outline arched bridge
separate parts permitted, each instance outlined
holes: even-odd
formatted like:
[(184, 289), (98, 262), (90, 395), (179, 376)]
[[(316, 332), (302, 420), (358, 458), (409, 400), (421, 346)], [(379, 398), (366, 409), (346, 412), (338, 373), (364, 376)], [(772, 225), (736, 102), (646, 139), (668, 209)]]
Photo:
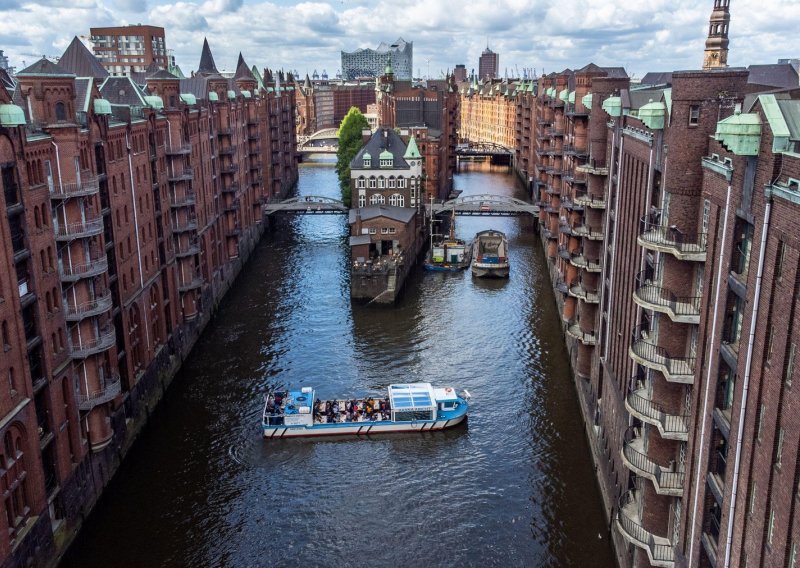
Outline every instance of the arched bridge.
[(327, 128), (318, 131), (302, 140), (298, 145), (297, 150), (301, 153), (335, 153), (338, 149), (338, 129), (334, 128)]
[(321, 196), (303, 196), (288, 199), (283, 201), (267, 202), (263, 207), (263, 211), (265, 215), (276, 213), (317, 214), (347, 214), (349, 210), (342, 201), (327, 197)]
[(506, 155), (510, 156), (514, 154), (513, 150), (496, 143), (485, 141), (470, 141), (456, 145), (456, 155), (461, 156), (495, 156)]
[(440, 203), (431, 204), (431, 210), (434, 215), (449, 211), (455, 211), (458, 215), (489, 216), (518, 216), (527, 214), (538, 215), (539, 207), (516, 198), (486, 194), (468, 195)]

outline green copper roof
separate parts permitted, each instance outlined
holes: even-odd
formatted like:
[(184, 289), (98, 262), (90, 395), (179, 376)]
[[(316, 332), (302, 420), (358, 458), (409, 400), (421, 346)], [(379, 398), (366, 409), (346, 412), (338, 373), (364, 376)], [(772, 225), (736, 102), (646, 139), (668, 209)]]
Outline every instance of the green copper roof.
[(107, 100), (97, 98), (99, 99), (94, 99), (93, 103), (94, 113), (97, 115), (112, 115), (112, 110), (110, 102)]
[(547, 89), (546, 93), (548, 97), (554, 98), (556, 94), (556, 89), (553, 87), (551, 87)]
[(248, 90), (242, 90), (241, 93), (244, 98), (252, 98), (252, 95), (250, 91)]
[(622, 110), (622, 104), (621, 99), (618, 95), (614, 97), (610, 97), (603, 101), (602, 106), (603, 110), (610, 116), (615, 117), (621, 116)]
[(366, 161), (370, 161), (371, 159), (371, 153), (370, 155), (368, 151), (367, 153), (366, 150), (362, 156), (362, 159)]
[(664, 101), (666, 106), (667, 112), (667, 118), (671, 117), (672, 109), (672, 88), (668, 88), (663, 91)]
[(761, 117), (755, 113), (742, 113), (738, 111), (733, 115), (717, 123), (717, 128), (714, 138), (730, 151), (739, 156), (756, 156), (759, 152), (761, 129)]
[(581, 102), (588, 112), (591, 112), (593, 97), (592, 93), (590, 92), (582, 97)]
[(659, 101), (655, 102), (651, 101), (641, 107), (639, 110), (638, 116), (650, 130), (659, 130), (663, 129), (665, 125), (666, 107), (664, 103)]
[(567, 102), (569, 98), (569, 89), (563, 89), (559, 94), (559, 99), (565, 102)]
[(145, 95), (144, 100), (148, 107), (155, 109), (163, 109), (164, 107), (163, 101), (160, 96), (151, 95), (146, 97)]
[(536, 86), (534, 82), (532, 81), (531, 81), (528, 87), (528, 92), (536, 94)]
[(774, 95), (760, 95), (758, 99), (768, 123), (773, 136), (773, 152), (781, 152), (786, 151), (789, 147), (790, 130), (777, 101)]
[(181, 93), (180, 96), (181, 100), (188, 105), (193, 106), (191, 105), (196, 105), (196, 98), (194, 94)]
[(236, 97), (235, 91), (231, 90), (229, 90), (228, 89), (227, 94), (228, 99), (235, 99)]
[(575, 102), (576, 95), (575, 91), (570, 91), (568, 97), (568, 102), (572, 104), (576, 103)]
[(393, 154), (387, 150), (384, 150), (379, 156), (379, 160), (393, 160)]
[(404, 155), (404, 159), (420, 159), (421, 155), (419, 151), (414, 137), (412, 135), (409, 140), (408, 145), (406, 151)]
[(7, 127), (14, 127), (27, 124), (23, 109), (17, 105), (9, 104), (0, 104), (0, 125)]
[(208, 100), (211, 101), (219, 101), (219, 97), (217, 93), (212, 91), (208, 93)]

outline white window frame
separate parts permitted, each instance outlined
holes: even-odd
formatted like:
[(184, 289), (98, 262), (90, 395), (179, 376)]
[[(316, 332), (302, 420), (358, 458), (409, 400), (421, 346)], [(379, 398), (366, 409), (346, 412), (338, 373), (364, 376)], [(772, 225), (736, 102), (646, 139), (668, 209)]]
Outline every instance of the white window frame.
[(358, 204), (359, 208), (363, 208), (366, 207), (366, 195), (361, 193), (358, 197)]
[(384, 189), (385, 187), (385, 179), (383, 176), (379, 176), (378, 179), (378, 189)]
[(369, 179), (369, 188), (371, 189), (375, 189), (376, 187), (376, 180), (374, 176), (371, 176)]
[(370, 235), (377, 234), (377, 229), (373, 227), (372, 227), (370, 228), (369, 229), (369, 233)]

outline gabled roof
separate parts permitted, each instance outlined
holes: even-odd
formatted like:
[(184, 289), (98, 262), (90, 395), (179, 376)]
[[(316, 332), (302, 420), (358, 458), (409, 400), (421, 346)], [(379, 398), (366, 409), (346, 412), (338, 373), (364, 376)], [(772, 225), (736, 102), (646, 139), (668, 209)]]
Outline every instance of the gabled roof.
[(198, 69), (198, 73), (203, 74), (217, 74), (219, 73), (217, 69), (207, 39), (205, 37), (201, 55), (200, 63)]
[(672, 72), (649, 72), (641, 79), (641, 84), (646, 85), (672, 85)]
[(6, 70), (0, 67), (0, 87), (10, 91), (15, 88), (15, 83)]
[(353, 159), (350, 164), (351, 170), (376, 169), (380, 169), (378, 164), (373, 163), (369, 166), (365, 168), (363, 162), (364, 154), (368, 153), (371, 157), (378, 156), (382, 159), (386, 159), (390, 154), (392, 156), (393, 164), (390, 170), (408, 170), (410, 167), (403, 157), (406, 152), (406, 146), (400, 137), (393, 129), (381, 128), (376, 131)]
[(59, 61), (58, 65), (68, 72), (72, 73), (78, 77), (85, 77), (104, 78), (110, 75), (96, 58), (80, 40), (76, 35), (72, 41), (64, 52)]
[(412, 207), (402, 207), (386, 205), (372, 205), (357, 209), (350, 209), (349, 214), (349, 224), (353, 225), (356, 221), (356, 217), (359, 213), (362, 221), (367, 221), (375, 218), (382, 217), (387, 218), (408, 224), (413, 218), (416, 213), (416, 209)]
[(18, 77), (29, 76), (40, 76), (44, 75), (51, 76), (75, 77), (75, 74), (70, 72), (59, 65), (44, 58), (41, 59), (17, 74)]
[(158, 69), (154, 74), (150, 75), (148, 74), (146, 78), (149, 80), (178, 80), (179, 78), (168, 71), (163, 69)]
[(785, 64), (750, 65), (748, 68), (748, 83), (778, 88), (797, 87), (800, 83), (797, 72), (791, 64)]
[(245, 61), (241, 52), (240, 51), (239, 55), (236, 71), (233, 78), (236, 80), (249, 80), (254, 81), (256, 80)]
[(129, 77), (119, 76), (109, 76), (100, 87), (100, 91), (104, 99), (108, 100), (112, 105), (135, 106), (142, 107), (146, 106), (144, 99), (144, 95), (140, 89)]
[(182, 71), (180, 67), (181, 66), (175, 65), (169, 64), (167, 70), (173, 75), (177, 77), (182, 79), (186, 77), (185, 76)]

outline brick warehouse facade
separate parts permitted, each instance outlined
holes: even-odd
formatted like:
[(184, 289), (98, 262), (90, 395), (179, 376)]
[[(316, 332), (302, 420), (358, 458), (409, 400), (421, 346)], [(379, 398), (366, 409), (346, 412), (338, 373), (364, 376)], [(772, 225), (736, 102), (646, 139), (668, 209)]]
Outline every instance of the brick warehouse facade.
[(218, 74), (206, 43), (199, 69), (192, 79), (180, 79), (152, 66), (139, 83), (128, 77), (110, 77), (76, 38), (59, 65), (43, 59), (18, 74), (15, 81), (0, 75), (0, 167), (5, 215), (0, 216), (0, 338), (2, 342), (0, 404), (2, 501), (0, 557), (4, 566), (52, 564), (72, 539), (149, 414), (263, 232), (262, 205), (266, 200), (285, 197), (296, 181), (294, 90), (290, 76), (252, 73), (241, 56), (235, 77), (227, 80)]
[[(632, 85), (622, 69), (589, 65), (577, 71), (567, 70), (532, 81), (513, 81), (499, 89), (462, 86), (462, 135), (499, 136), (512, 106), (516, 114), (514, 168), (540, 206), (539, 231), (549, 262), (555, 298), (560, 310), (576, 388), (620, 566), (794, 566), (800, 539), (797, 504), (800, 499), (800, 425), (796, 420), (796, 354), (800, 268), (800, 177), (800, 96), (796, 72), (788, 82), (765, 80), (756, 69), (732, 69), (720, 64), (703, 71), (650, 74), (642, 84)], [(715, 17), (728, 10), (726, 0), (715, 1)]]

